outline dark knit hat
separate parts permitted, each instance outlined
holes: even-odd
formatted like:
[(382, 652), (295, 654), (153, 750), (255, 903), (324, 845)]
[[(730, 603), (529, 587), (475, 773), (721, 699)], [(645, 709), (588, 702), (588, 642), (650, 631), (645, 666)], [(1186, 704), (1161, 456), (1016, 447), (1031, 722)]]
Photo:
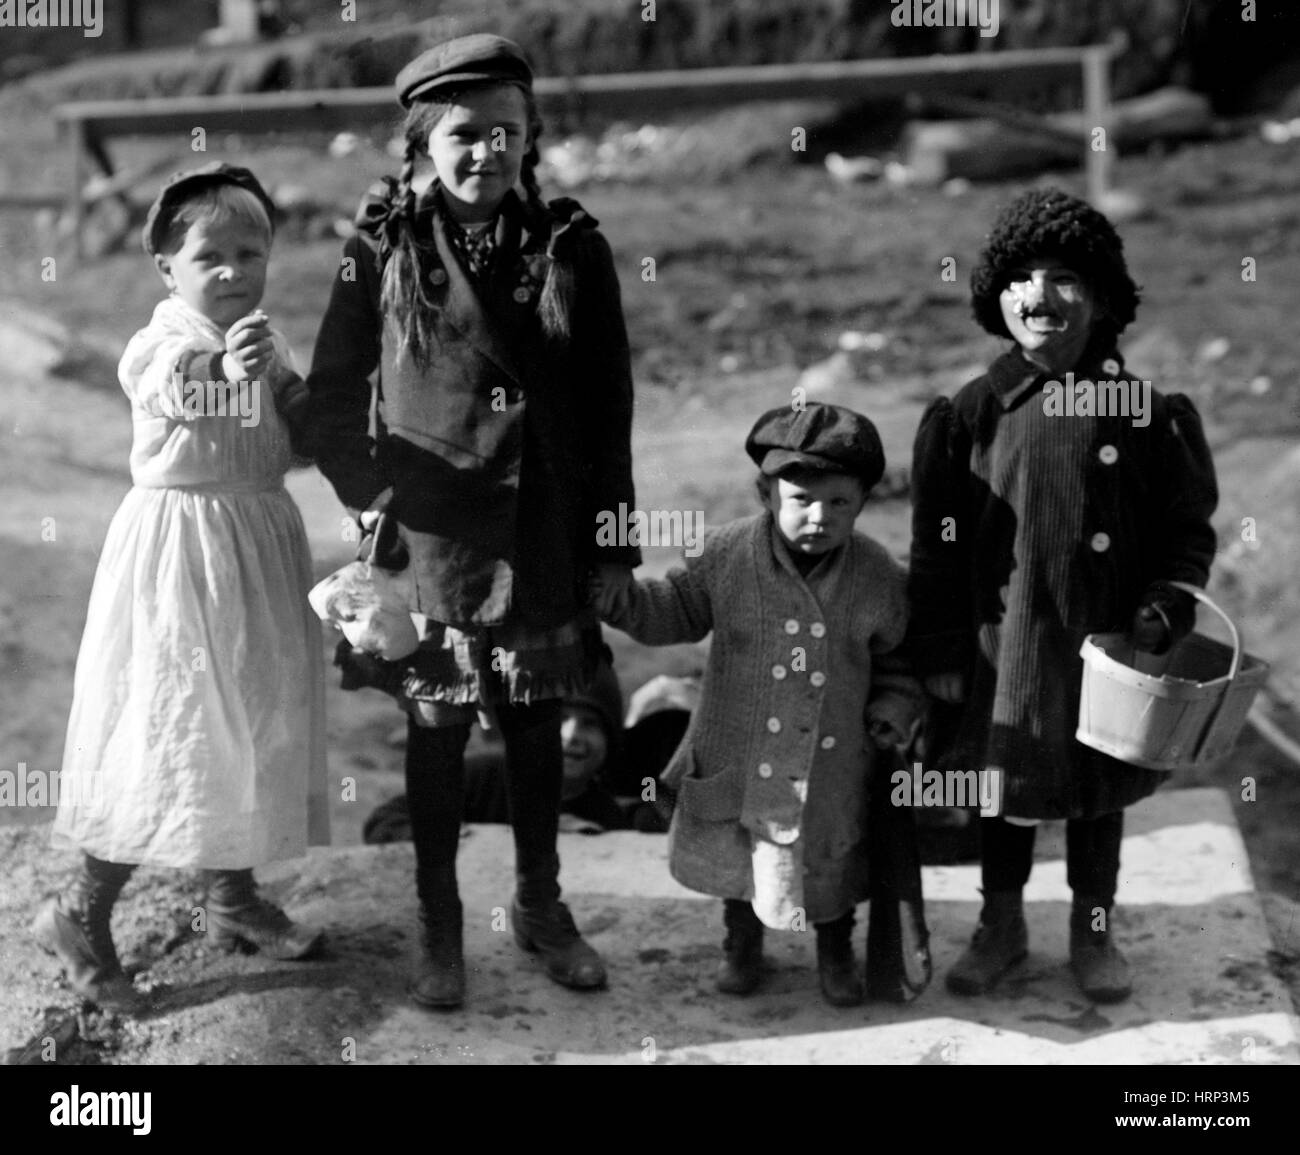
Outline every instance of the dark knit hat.
[(1002, 316), (999, 297), (1009, 283), (1011, 271), (1033, 258), (1054, 257), (1084, 278), (1095, 295), (1104, 314), (1103, 321), (1117, 337), (1134, 319), (1140, 294), (1128, 273), (1121, 239), (1109, 220), (1092, 206), (1058, 188), (1028, 190), (1001, 210), (987, 239), (971, 277), (972, 307), (977, 322), (994, 336), (1010, 337)]
[(532, 85), (533, 73), (521, 48), (511, 40), (492, 34), (478, 33), (447, 40), (432, 47), (403, 67), (395, 81), (397, 96), (403, 107), (409, 108), (417, 99), (428, 99), (436, 90), (486, 82), (512, 83), (526, 88)]
[(262, 204), (274, 230), (275, 206), (267, 193), (249, 169), (214, 161), (197, 168), (174, 173), (167, 179), (148, 212), (142, 233), (143, 248), (151, 257), (158, 253), (178, 207), (205, 189), (225, 184), (242, 188), (254, 194)]
[(769, 410), (757, 420), (746, 441), (745, 450), (764, 475), (775, 476), (793, 466), (819, 471), (849, 474), (861, 479), (865, 488), (870, 489), (882, 478), (885, 467), (885, 457), (879, 434), (871, 421), (852, 410), (822, 402), (813, 402), (798, 408), (788, 405)]

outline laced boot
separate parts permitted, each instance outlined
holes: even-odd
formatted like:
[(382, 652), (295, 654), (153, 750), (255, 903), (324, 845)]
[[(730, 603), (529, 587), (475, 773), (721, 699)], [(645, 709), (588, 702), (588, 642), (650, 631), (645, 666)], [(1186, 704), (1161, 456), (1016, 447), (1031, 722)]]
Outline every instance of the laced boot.
[(602, 988), (607, 984), (607, 971), (599, 955), (582, 937), (566, 904), (560, 900), (558, 883), (559, 863), (558, 855), (552, 854), (543, 857), (536, 867), (517, 873), (517, 894), (512, 904), (512, 923), (515, 942), (526, 951), (539, 954), (549, 978), (568, 988), (583, 990)]
[(970, 945), (947, 974), (946, 985), (951, 992), (961, 995), (980, 995), (986, 993), (1014, 966), (1027, 956), (1027, 928), (1023, 914), (1022, 891), (984, 892), (984, 902), (978, 925)]
[(103, 1009), (129, 1014), (143, 1009), (147, 1002), (136, 991), (123, 971), (111, 936), (110, 923), (113, 904), (134, 869), (131, 865), (111, 863), (85, 854), (71, 886), (64, 894), (50, 899), (44, 904), (31, 925), (31, 932), (39, 945), (63, 963), (69, 984), (80, 996)]
[[(1132, 992), (1131, 972), (1128, 963), (1110, 938), (1111, 901), (1075, 893), (1070, 918), (1070, 967), (1083, 993), (1096, 1003), (1113, 1003), (1125, 1000)], [(1098, 922), (1103, 929), (1093, 929)]]
[(408, 990), (414, 1002), (426, 1008), (447, 1009), (461, 1006), (464, 1001), (466, 984), (463, 945), (463, 910), (454, 876), (449, 878), (419, 879), (420, 956)]
[(324, 936), (321, 930), (292, 922), (281, 908), (258, 895), (252, 869), (239, 870), (205, 870), (203, 874), (207, 888), (206, 910), (208, 923), (207, 930), (213, 945), (227, 951), (233, 951), (244, 945), (270, 957), (282, 960), (300, 960), (315, 952), (322, 944)]
[(848, 1007), (860, 1005), (866, 996), (863, 979), (855, 963), (851, 940), (855, 913), (851, 910), (836, 920), (816, 924), (818, 970), (822, 995), (831, 1006)]
[(763, 924), (754, 912), (750, 901), (726, 899), (724, 903), (724, 921), (727, 931), (723, 946), (724, 957), (717, 970), (716, 985), (720, 992), (744, 996), (753, 993), (760, 984), (763, 972)]

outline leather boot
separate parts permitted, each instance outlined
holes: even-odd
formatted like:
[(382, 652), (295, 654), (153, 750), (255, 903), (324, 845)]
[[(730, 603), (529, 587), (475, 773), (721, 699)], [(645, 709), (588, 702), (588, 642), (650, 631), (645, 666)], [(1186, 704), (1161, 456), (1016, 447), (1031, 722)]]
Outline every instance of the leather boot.
[(724, 921), (727, 931), (723, 946), (724, 957), (717, 970), (716, 985), (720, 992), (744, 996), (753, 993), (760, 984), (763, 972), (762, 948), (764, 926), (754, 912), (750, 901), (726, 899), (724, 903)]
[(464, 1003), (466, 981), (463, 947), (463, 911), (459, 897), (452, 896), (435, 902), (421, 902), (419, 911), (421, 955), (410, 983), (409, 992), (414, 1002), (426, 1008), (447, 1009), (459, 1007)]
[(986, 993), (1015, 965), (1027, 957), (1027, 928), (1023, 913), (1022, 890), (1000, 892), (986, 891), (979, 922), (970, 945), (947, 974), (946, 985), (951, 992), (961, 995), (978, 995)]
[(559, 854), (552, 853), (542, 856), (527, 869), (517, 872), (517, 892), (512, 905), (512, 924), (515, 941), (525, 951), (539, 954), (549, 977), (556, 982), (571, 989), (586, 990), (602, 988), (607, 984), (606, 968), (598, 953), (581, 937), (568, 906), (559, 899)]
[(571, 989), (584, 990), (603, 988), (607, 982), (607, 971), (599, 955), (581, 936), (566, 904), (557, 900), (547, 906), (525, 910), (516, 899), (512, 905), (513, 932), (517, 943), (523, 950), (540, 954), (548, 976), (554, 981)]
[(855, 963), (851, 940), (855, 913), (851, 910), (836, 920), (816, 924), (818, 972), (821, 991), (827, 1002), (836, 1007), (848, 1007), (860, 1005), (866, 996), (863, 979)]
[(37, 943), (63, 963), (69, 984), (79, 995), (103, 1009), (130, 1014), (144, 1009), (148, 1002), (138, 994), (123, 971), (111, 937), (110, 924), (112, 907), (135, 866), (107, 862), (85, 854), (70, 888), (64, 894), (46, 901), (30, 926)]
[(293, 923), (282, 909), (258, 895), (252, 869), (239, 870), (205, 870), (207, 931), (213, 945), (227, 951), (235, 951), (242, 944), (270, 957), (282, 960), (300, 960), (315, 952), (322, 944), (324, 936), (320, 929)]
[[(1096, 1003), (1113, 1003), (1125, 1000), (1132, 992), (1131, 972), (1128, 964), (1112, 940), (1110, 933), (1111, 902), (1100, 898), (1075, 894), (1070, 919), (1070, 967), (1083, 993)], [(1094, 921), (1100, 921), (1105, 929), (1094, 930)]]

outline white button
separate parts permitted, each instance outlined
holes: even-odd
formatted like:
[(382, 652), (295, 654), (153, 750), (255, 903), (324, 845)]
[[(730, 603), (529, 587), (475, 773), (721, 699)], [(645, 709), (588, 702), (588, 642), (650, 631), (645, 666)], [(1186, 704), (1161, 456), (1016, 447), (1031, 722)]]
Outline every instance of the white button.
[(446, 282), (448, 278), (446, 271), (440, 267), (434, 267), (429, 274), (429, 280), (435, 284), (442, 284)]
[(1120, 371), (1119, 363), (1113, 359), (1107, 359), (1102, 364), (1102, 368), (1105, 373), (1112, 377)]
[(785, 622), (785, 632), (790, 635), (798, 634), (799, 629), (799, 623), (794, 619), (790, 619)]
[(1090, 544), (1092, 549), (1097, 552), (1104, 552), (1110, 547), (1111, 541), (1109, 535), (1104, 532), (1097, 532), (1091, 539)]
[(834, 748), (836, 744), (836, 737), (828, 735), (823, 737), (820, 744), (822, 749), (829, 750)]
[(530, 298), (530, 294), (527, 288), (520, 286), (515, 289), (513, 293), (513, 297), (515, 301), (522, 304), (528, 302)]
[(777, 664), (772, 667), (772, 675), (777, 681), (784, 679), (787, 675), (787, 670), (783, 665)]
[(815, 622), (810, 627), (810, 631), (813, 637), (818, 638), (824, 637), (826, 632), (826, 628), (824, 624), (820, 622)]
[(770, 763), (764, 762), (758, 766), (758, 773), (760, 777), (766, 779), (771, 777), (773, 773), (773, 768)]
[(826, 676), (823, 672), (817, 671), (810, 674), (810, 682), (815, 687), (820, 687), (824, 685), (826, 681)]
[(781, 723), (779, 719), (775, 717), (770, 717), (767, 721), (766, 725), (770, 733), (777, 734), (781, 729)]
[(1109, 465), (1114, 464), (1118, 458), (1118, 452), (1115, 446), (1107, 444), (1101, 447), (1099, 451), (1099, 458), (1102, 463)]

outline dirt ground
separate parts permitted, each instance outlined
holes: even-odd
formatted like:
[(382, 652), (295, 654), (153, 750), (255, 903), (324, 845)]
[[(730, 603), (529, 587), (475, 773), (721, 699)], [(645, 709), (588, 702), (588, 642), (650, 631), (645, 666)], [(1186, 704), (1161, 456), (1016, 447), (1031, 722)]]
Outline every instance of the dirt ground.
[[(770, 109), (750, 125), (732, 117), (722, 147), (735, 149), (736, 165), (719, 174), (710, 158), (678, 167), (679, 178), (576, 190), (610, 237), (618, 259), (639, 387), (635, 468), (642, 507), (700, 509), (712, 524), (749, 511), (752, 500), (742, 435), (757, 412), (783, 402), (809, 366), (884, 427), (891, 464), (903, 467), (920, 406), (975, 374), (999, 348), (969, 318), (965, 281), (995, 208), (1021, 185), (980, 185), (956, 195), (882, 185), (836, 186), (818, 166), (771, 159), (745, 164), (737, 137), (789, 138), (787, 125)], [(1240, 624), (1248, 649), (1272, 662), (1277, 722), (1300, 741), (1300, 595), (1293, 578), (1300, 562), (1300, 373), (1300, 338), (1293, 305), (1300, 297), (1300, 142), (1270, 146), (1245, 129), (1239, 136), (1120, 161), (1119, 179), (1146, 207), (1122, 227), (1131, 268), (1145, 291), (1138, 321), (1125, 338), (1127, 360), (1163, 389), (1190, 392), (1205, 416), (1221, 476), (1220, 551), (1210, 589)], [(107, 522), (128, 486), (129, 417), (113, 369), (124, 342), (146, 318), (161, 288), (137, 249), (73, 268), (60, 257), (55, 281), (40, 279), (50, 237), (13, 214), (0, 218), (9, 263), (0, 314), (0, 480), (0, 536), (6, 556), (0, 599), (0, 745), (4, 766), (58, 767), (87, 595)], [(1300, 889), (1300, 769), (1248, 730), (1232, 759), (1175, 785), (1215, 785), (1230, 791), (1255, 876), (1275, 919), (1292, 927)], [(177, 929), (192, 897), (192, 879), (151, 874), (139, 882), (120, 936), (159, 979), (257, 995), (258, 960), (214, 960)], [(335, 803), (335, 845), (356, 844), (368, 809), (401, 788), (401, 750), (388, 742), (399, 718), (379, 696), (342, 694), (331, 672), (328, 704), (331, 774), (357, 780), (356, 800)], [(340, 242), (281, 238), (265, 305), (307, 360)], [(332, 162), (317, 142), (283, 143), (264, 153), (227, 141), (231, 151), (273, 185), (290, 181), (338, 199), (340, 212), (391, 162), (374, 146)], [(43, 850), (44, 811), (1, 812), (5, 912), (17, 922), (67, 865)], [(319, 477), (307, 471), (292, 480), (311, 532), (316, 570), (322, 575), (348, 558), (337, 505)], [(158, 1040), (82, 1017), (81, 1058), (147, 1063)], [(53, 1007), (65, 1029), (75, 1005), (48, 969), (4, 976), (36, 1033), (42, 1007)], [(613, 638), (625, 692), (656, 672), (694, 669), (703, 650), (649, 651)], [(908, 530), (906, 497), (873, 502), (862, 525), (905, 556)], [(830, 361), (845, 331), (881, 334), (878, 351)], [(5, 169), (54, 182), (34, 146), (21, 160), (5, 150)], [(1295, 991), (1300, 958), (1289, 945), (1275, 952), (1274, 967)], [(660, 571), (671, 563), (670, 551), (653, 551), (646, 568)], [(232, 1041), (231, 1061), (257, 1061)], [(1253, 518), (1255, 542), (1243, 541), (1243, 518)], [(941, 274), (948, 256), (956, 259), (956, 281)], [(1078, 191), (1078, 173), (1051, 178)], [(1241, 278), (1245, 258), (1254, 261), (1256, 280)]]

